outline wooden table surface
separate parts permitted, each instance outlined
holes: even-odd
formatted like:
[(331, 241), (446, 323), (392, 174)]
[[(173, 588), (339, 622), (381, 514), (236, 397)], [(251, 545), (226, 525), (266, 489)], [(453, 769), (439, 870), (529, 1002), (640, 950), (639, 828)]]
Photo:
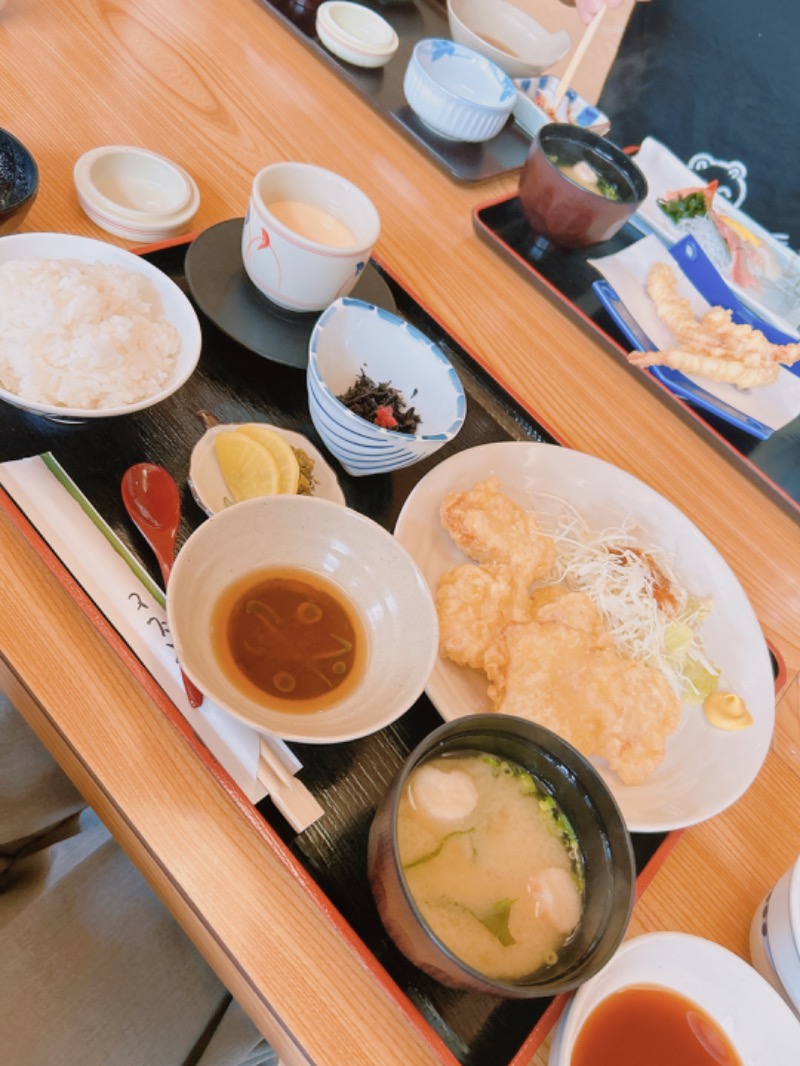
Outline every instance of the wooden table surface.
[[(565, 442), (621, 466), (675, 502), (719, 547), (746, 589), (766, 635), (783, 655), (790, 680), (800, 668), (800, 524), (657, 394), (643, 388), (638, 375), (619, 363), (473, 235), (472, 209), (515, 191), (513, 175), (472, 188), (457, 185), (349, 89), (256, 0), (90, 0), (9, 0), (0, 16), (0, 51), (4, 90), (2, 123), (30, 146), (40, 165), (41, 191), (23, 230), (60, 230), (113, 240), (90, 223), (77, 204), (71, 176), (78, 155), (100, 144), (138, 144), (175, 158), (195, 176), (202, 196), (193, 231), (244, 212), (252, 176), (267, 162), (293, 158), (328, 166), (357, 182), (377, 204), (384, 225), (376, 252), (406, 286)], [(313, 906), (289, 869), (241, 814), (132, 674), (50, 573), (12, 522), (0, 519), (0, 649), (5, 663), (2, 680), (38, 732), (288, 1063), (305, 1059), (337, 1066), (435, 1062), (437, 1057), (385, 988), (371, 976), (361, 956)], [(800, 851), (800, 771), (781, 750), (773, 750), (755, 784), (732, 809), (685, 833), (635, 909), (631, 932), (674, 928), (706, 936), (747, 957), (748, 926), (759, 900)], [(773, 820), (780, 796), (780, 831), (763, 831)], [(186, 842), (202, 837), (203, 853)]]

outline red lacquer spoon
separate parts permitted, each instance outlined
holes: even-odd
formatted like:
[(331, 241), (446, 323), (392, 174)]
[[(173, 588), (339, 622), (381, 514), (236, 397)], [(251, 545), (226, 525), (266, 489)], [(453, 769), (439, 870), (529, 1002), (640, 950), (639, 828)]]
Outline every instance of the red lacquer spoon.
[[(178, 486), (170, 474), (162, 467), (149, 463), (139, 463), (129, 468), (123, 476), (121, 484), (122, 498), (127, 512), (152, 549), (160, 567), (163, 583), (166, 588), (174, 560), (176, 540), (180, 517), (180, 494)], [(203, 701), (203, 695), (185, 674), (181, 671), (185, 690), (192, 707), (199, 707)]]

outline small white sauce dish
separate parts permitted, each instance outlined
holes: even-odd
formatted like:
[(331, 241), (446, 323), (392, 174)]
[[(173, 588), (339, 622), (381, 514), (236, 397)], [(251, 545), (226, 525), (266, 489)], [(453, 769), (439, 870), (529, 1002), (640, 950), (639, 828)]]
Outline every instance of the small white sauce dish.
[(606, 114), (583, 98), (575, 89), (568, 88), (560, 102), (554, 118), (550, 108), (560, 84), (558, 77), (550, 75), (536, 78), (522, 78), (513, 80), (518, 94), (513, 109), (514, 119), (531, 137), (535, 137), (541, 127), (554, 121), (571, 124), (591, 131), (599, 136), (605, 136), (610, 130), (611, 122)]
[(451, 38), (456, 42), (470, 48), (492, 60), (512, 78), (536, 76), (544, 72), (564, 57), (571, 47), (571, 36), (564, 30), (552, 34), (532, 17), (507, 0), (448, 0), (447, 11)]
[(348, 63), (365, 68), (378, 68), (384, 66), (395, 54), (399, 45), (398, 35), (388, 21), (376, 12), (361, 4), (340, 0), (327, 0), (317, 9), (316, 22), (316, 32), (323, 45), (333, 54)]
[(484, 56), (452, 41), (439, 38), (424, 38), (415, 45), (405, 72), (403, 90), (408, 105), (429, 128), (444, 138), (468, 142), (483, 142), (497, 135), (507, 122), (517, 97), (513, 83), (506, 73)]
[(754, 967), (772, 985), (794, 1010), (800, 1020), (800, 857), (778, 881), (756, 910), (750, 930), (750, 956)]
[(166, 239), (186, 232), (188, 224), (199, 208), (200, 196), (196, 183), (184, 169), (165, 157), (145, 149), (131, 146), (112, 145), (95, 148), (83, 154), (74, 165), (73, 178), (81, 207), (93, 222), (106, 231), (127, 240), (144, 243)]

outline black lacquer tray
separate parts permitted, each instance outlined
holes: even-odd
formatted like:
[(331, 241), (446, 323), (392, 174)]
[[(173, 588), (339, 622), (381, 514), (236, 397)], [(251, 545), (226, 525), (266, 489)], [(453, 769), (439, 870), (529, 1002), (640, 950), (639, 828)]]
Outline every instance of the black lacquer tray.
[[(554, 1011), (541, 1020), (553, 1000), (509, 1001), (446, 989), (406, 962), (383, 932), (365, 877), (367, 836), (374, 809), (407, 755), (442, 720), (424, 695), (397, 723), (373, 736), (347, 744), (319, 746), (292, 745), (304, 765), (301, 778), (323, 803), (326, 814), (303, 834), (295, 834), (268, 798), (259, 804), (259, 811), (405, 995), (452, 1052), (453, 1060), (469, 1066), (523, 1066), (554, 1020)], [(4, 405), (0, 416), (0, 462), (50, 450), (123, 541), (158, 580), (155, 563), (124, 511), (119, 488), (123, 472), (133, 463), (145, 460), (165, 465), (183, 487), (180, 543), (205, 519), (186, 486), (190, 452), (205, 429), (196, 413), (205, 409), (224, 422), (264, 420), (304, 433), (324, 451), (308, 415), (304, 371), (256, 356), (216, 328), (201, 314), (203, 347), (198, 370), (176, 394), (155, 407), (126, 417), (73, 425), (57, 424)], [(352, 478), (332, 459), (349, 504), (391, 529), (410, 489), (435, 464), (457, 450), (492, 441), (511, 439), (560, 443), (524, 409), (513, 402), (498, 384), (401, 288), (381, 265), (372, 261), (392, 291), (399, 312), (442, 346), (456, 367), (468, 394), (468, 418), (457, 439), (428, 460), (395, 474)], [(184, 266), (187, 244), (177, 243), (148, 253), (146, 257), (187, 290)], [(662, 845), (661, 852), (639, 882), (649, 879), (669, 845), (664, 834), (636, 834), (634, 842), (638, 871), (644, 871)]]
[(399, 49), (384, 68), (366, 69), (344, 62), (324, 48), (315, 32), (316, 9), (320, 0), (262, 0), (265, 6), (278, 15), (308, 46), (375, 109), (389, 120), (456, 180), (465, 183), (479, 182), (521, 168), (532, 138), (511, 118), (497, 136), (486, 142), (475, 144), (453, 141), (441, 137), (422, 123), (404, 101), (403, 80), (408, 60), (417, 41), (425, 37), (450, 37), (445, 0), (358, 0), (366, 6), (375, 10), (392, 25), (399, 38)]

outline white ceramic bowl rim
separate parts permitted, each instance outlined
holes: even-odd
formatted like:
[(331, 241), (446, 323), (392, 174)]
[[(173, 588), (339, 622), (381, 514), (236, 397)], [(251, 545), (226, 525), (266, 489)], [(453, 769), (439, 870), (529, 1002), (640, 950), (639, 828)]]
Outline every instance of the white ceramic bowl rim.
[(791, 870), (789, 885), (789, 913), (791, 929), (798, 955), (800, 955), (800, 858), (799, 856)]
[[(509, 113), (516, 99), (517, 93), (512, 81), (504, 71), (490, 59), (473, 50), (445, 38), (423, 38), (415, 46), (411, 57), (422, 76), (440, 92), (461, 105), (484, 111), (499, 113)], [(481, 72), (481, 88), (487, 87), (487, 95), (492, 97), (491, 101), (463, 95), (453, 90), (438, 77), (436, 62), (440, 63), (443, 58), (458, 66), (470, 64)], [(470, 84), (477, 91), (477, 82), (473, 79)]]
[[(505, 2), (479, 2), (481, 18), (485, 18), (491, 23), (493, 9), (501, 9), (502, 17), (508, 22), (513, 21), (518, 35), (520, 51), (511, 51), (495, 38), (491, 42), (483, 36), (484, 22), (476, 29), (468, 17), (474, 12), (458, 0), (447, 0), (448, 17), (470, 35), (480, 39), (482, 47), (487, 48), (487, 55), (494, 53), (506, 60), (513, 61), (516, 66), (527, 63), (543, 69), (542, 65), (551, 66), (560, 60), (571, 47), (571, 39), (565, 31), (551, 33), (530, 14), (513, 4)], [(522, 47), (536, 45), (545, 52), (545, 56), (534, 56)]]
[[(216, 701), (224, 710), (262, 731), (270, 731), (284, 739), (312, 743), (336, 743), (370, 735), (397, 720), (421, 695), (438, 654), (438, 622), (433, 598), (413, 559), (388, 531), (366, 515), (333, 502), (313, 497), (280, 495), (247, 500), (217, 513), (196, 529), (180, 550), (167, 590), (167, 612), (178, 656), (186, 672), (204, 692), (217, 688)], [(240, 577), (273, 566), (288, 566), (319, 573), (348, 593), (369, 629), (373, 610), (379, 627), (374, 632), (364, 675), (356, 689), (339, 702), (308, 716), (255, 704), (219, 675), (211, 648), (210, 621), (216, 597)], [(397, 655), (401, 644), (407, 655)]]
[[(653, 985), (673, 990), (698, 1004), (726, 1034), (743, 1061), (785, 1066), (796, 1061), (796, 1043), (787, 1043), (787, 1033), (797, 1033), (797, 1022), (790, 1008), (773, 987), (757, 971), (734, 952), (708, 939), (680, 932), (658, 931), (631, 937), (622, 944), (615, 955), (603, 969), (578, 989), (561, 1018), (551, 1046), (549, 1066), (568, 1066), (577, 1034), (594, 1008), (614, 991), (633, 985)], [(754, 1049), (763, 1046), (769, 1050), (756, 1059)], [(779, 1060), (770, 1058), (768, 1052), (779, 1048)]]
[(346, 46), (355, 48), (376, 56), (391, 55), (398, 49), (399, 39), (393, 27), (379, 14), (361, 4), (353, 3), (348, 0), (326, 0), (317, 10), (317, 20), (329, 34), (339, 40)]
[[(323, 312), (314, 327), (309, 345), (309, 360), (317, 368), (319, 388), (333, 401), (345, 420), (362, 427), (364, 420), (341, 402), (325, 381), (320, 371), (316, 353), (320, 333), (331, 319), (349, 309), (365, 313), (375, 313), (384, 320), (404, 329), (413, 340), (426, 348), (433, 357), (443, 368), (453, 370), (452, 364), (441, 348), (410, 323), (386, 310), (375, 305), (349, 297), (338, 298)], [(459, 411), (449, 426), (440, 432), (428, 434), (410, 434), (384, 427), (372, 426), (378, 435), (391, 440), (430, 442), (451, 440), (463, 425), (466, 400), (462, 383), (454, 372), (452, 378), (457, 381), (461, 401), (458, 405)]]
[[(202, 339), (200, 323), (191, 303), (176, 283), (151, 263), (134, 253), (94, 238), (61, 233), (27, 232), (6, 234), (0, 242), (0, 263), (24, 257), (71, 258), (89, 262), (105, 262), (117, 264), (144, 274), (154, 285), (165, 305), (165, 313), (180, 334), (181, 344), (171, 378), (153, 395), (124, 406), (100, 408), (79, 408), (62, 406), (26, 399), (8, 390), (0, 389), (0, 399), (23, 410), (66, 421), (82, 421), (87, 419), (119, 416), (148, 408), (172, 395), (194, 372), (200, 357)], [(168, 299), (180, 320), (169, 316)]]
[[(278, 232), (286, 235), (297, 245), (316, 251), (322, 251), (330, 258), (350, 258), (360, 249), (372, 249), (380, 236), (381, 222), (377, 209), (367, 194), (348, 178), (325, 168), (303, 162), (283, 161), (268, 165), (256, 174), (252, 184), (252, 198), (258, 212), (275, 226)], [(354, 242), (349, 246), (334, 247), (297, 234), (272, 214), (263, 194), (263, 186), (270, 181), (277, 192), (273, 199), (281, 198), (309, 203), (334, 213), (354, 234)], [(347, 212), (337, 211), (320, 195), (323, 189), (344, 190), (352, 201), (352, 208)], [(317, 186), (321, 192), (309, 192)]]
[[(73, 171), (73, 177), (79, 197), (99, 216), (123, 224), (127, 222), (148, 229), (173, 226), (192, 217), (199, 204), (199, 191), (196, 184), (187, 171), (163, 155), (136, 146), (118, 145), (108, 145), (89, 150), (76, 161)], [(166, 174), (177, 187), (179, 191), (172, 203), (162, 209), (141, 209), (121, 203), (105, 194), (98, 186), (96, 178), (97, 167), (116, 157), (124, 170), (126, 162), (136, 165), (142, 162), (149, 164)]]

